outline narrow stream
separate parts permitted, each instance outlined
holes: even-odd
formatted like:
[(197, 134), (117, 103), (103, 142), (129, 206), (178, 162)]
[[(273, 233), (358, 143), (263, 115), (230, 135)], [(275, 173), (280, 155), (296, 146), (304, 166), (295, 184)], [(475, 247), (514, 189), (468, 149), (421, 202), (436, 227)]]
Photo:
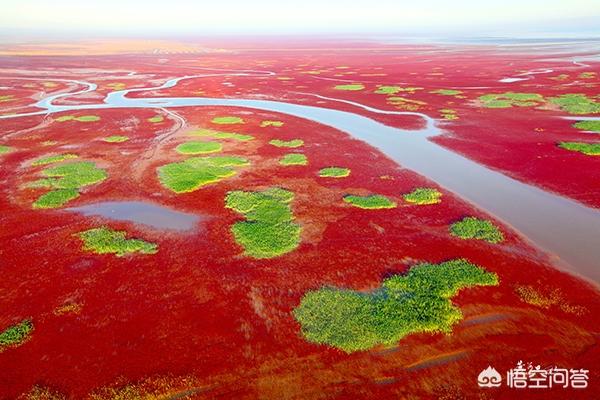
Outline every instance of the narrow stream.
[[(113, 92), (106, 97), (104, 104), (54, 105), (55, 99), (73, 94), (60, 94), (43, 99), (34, 106), (44, 109), (38, 112), (4, 116), (0, 118), (14, 118), (20, 116), (84, 110), (116, 108), (161, 108), (207, 106), (223, 106), (242, 107), (282, 113), (311, 120), (341, 130), (377, 148), (399, 164), (428, 178), (507, 223), (552, 256), (557, 266), (595, 282), (600, 282), (600, 210), (587, 207), (583, 204), (518, 181), (444, 148), (427, 139), (442, 133), (432, 118), (420, 113), (380, 110), (353, 102), (317, 96), (332, 101), (343, 102), (376, 113), (403, 115), (418, 115), (426, 120), (426, 127), (419, 131), (401, 129), (390, 127), (364, 116), (334, 109), (296, 104), (280, 101), (189, 97), (127, 98), (127, 93), (157, 90), (175, 86), (180, 80), (205, 76), (195, 75), (172, 79), (157, 87), (132, 89)], [(95, 90), (95, 85), (88, 84), (86, 92)]]

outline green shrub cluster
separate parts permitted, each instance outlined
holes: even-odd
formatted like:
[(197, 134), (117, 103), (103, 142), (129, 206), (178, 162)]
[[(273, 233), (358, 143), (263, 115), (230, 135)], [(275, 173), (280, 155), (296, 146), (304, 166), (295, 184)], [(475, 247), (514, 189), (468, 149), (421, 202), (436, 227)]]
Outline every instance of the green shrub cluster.
[(164, 117), (161, 115), (157, 115), (150, 118), (148, 118), (148, 122), (153, 123), (160, 123), (164, 121)]
[(12, 147), (4, 145), (0, 145), (0, 155), (8, 153), (12, 151)]
[(55, 155), (39, 158), (31, 163), (32, 166), (38, 166), (65, 161), (65, 160), (78, 158), (79, 157), (75, 154), (57, 154), (59, 155)]
[(451, 234), (463, 239), (474, 239), (483, 240), (492, 243), (498, 243), (504, 241), (504, 236), (502, 233), (491, 221), (479, 219), (474, 217), (466, 217), (460, 221), (453, 223), (450, 227)]
[(379, 209), (394, 208), (398, 205), (385, 196), (379, 195), (358, 196), (354, 195), (347, 195), (342, 199), (346, 202), (356, 207), (367, 209)]
[(351, 171), (347, 168), (339, 167), (326, 167), (328, 168), (324, 168), (319, 171), (319, 176), (321, 177), (340, 178), (349, 176)]
[(392, 346), (406, 335), (419, 332), (451, 332), (451, 327), (462, 318), (462, 312), (449, 300), (462, 289), (467, 287), (498, 285), (497, 276), (463, 259), (456, 259), (438, 264), (423, 263), (412, 267), (406, 275), (396, 275), (384, 280), (382, 286), (374, 292), (366, 293), (351, 290), (325, 287), (305, 294), (300, 304), (292, 313), (301, 325), (303, 335), (308, 341), (332, 346), (349, 353), (369, 349), (378, 345)]
[(437, 94), (447, 96), (454, 96), (461, 95), (463, 92), (459, 90), (449, 89), (438, 89), (430, 92), (430, 93), (435, 94)]
[(175, 150), (181, 154), (193, 154), (191, 155), (200, 154), (206, 154), (210, 153), (219, 152), (222, 150), (222, 145), (217, 142), (207, 142), (191, 141), (189, 142), (183, 143), (177, 146)]
[(24, 320), (17, 324), (11, 326), (6, 329), (0, 333), (0, 353), (7, 347), (13, 346), (17, 346), (21, 344), (27, 340), (30, 336), (34, 328), (33, 323), (29, 320)]
[(484, 107), (491, 108), (509, 108), (514, 106), (523, 107), (537, 106), (544, 102), (544, 99), (542, 95), (534, 93), (523, 93), (508, 92), (504, 93), (483, 95), (478, 98), (483, 104)]
[(209, 129), (199, 129), (190, 132), (189, 134), (193, 136), (197, 136), (212, 137), (219, 139), (229, 139), (241, 141), (247, 141), (255, 139), (255, 137), (250, 135), (240, 134), (236, 133), (228, 132), (217, 131)]
[(419, 205), (428, 205), (440, 203), (441, 199), (442, 193), (436, 189), (432, 188), (417, 188), (410, 193), (404, 194), (403, 197), (407, 202)]
[(335, 90), (352, 91), (359, 91), (365, 89), (365, 86), (362, 84), (345, 84), (343, 85), (338, 85), (334, 87)]
[(301, 228), (298, 224), (294, 223), (294, 217), (289, 203), (293, 200), (294, 193), (280, 188), (272, 188), (259, 192), (234, 191), (227, 194), (225, 206), (243, 214), (246, 220), (235, 223), (232, 227), (232, 232), (237, 243), (244, 247), (246, 255), (256, 258), (273, 258), (287, 253), (295, 249), (299, 245)]
[(549, 99), (550, 103), (557, 105), (563, 110), (571, 114), (589, 114), (600, 113), (600, 102), (590, 98), (583, 94), (566, 94), (555, 97)]
[(58, 122), (72, 121), (83, 122), (95, 122), (100, 120), (101, 119), (99, 116), (89, 115), (77, 117), (69, 115), (66, 116), (63, 116), (56, 118), (57, 123)]
[(192, 192), (203, 186), (219, 181), (232, 176), (236, 174), (234, 167), (245, 166), (250, 164), (245, 158), (230, 156), (222, 156), (220, 157), (193, 157), (181, 162), (171, 163), (158, 168), (158, 174), (160, 182), (166, 187), (176, 193)]
[(307, 157), (303, 154), (292, 153), (284, 155), (280, 160), (279, 163), (282, 165), (290, 166), (291, 165), (307, 165), (308, 163)]
[(295, 139), (287, 141), (276, 139), (269, 141), (269, 145), (270, 144), (277, 147), (294, 148), (296, 148), (304, 145), (304, 141), (300, 139)]
[(212, 123), (217, 124), (241, 124), (245, 123), (243, 119), (239, 117), (231, 116), (226, 116), (222, 117), (216, 117), (212, 119)]
[(559, 147), (567, 150), (574, 151), (587, 155), (592, 156), (600, 156), (600, 143), (594, 143), (572, 142), (560, 142), (558, 145)]
[(130, 253), (139, 252), (143, 254), (153, 254), (157, 252), (157, 245), (140, 239), (126, 239), (126, 231), (118, 231), (105, 227), (100, 227), (81, 232), (77, 235), (83, 242), (83, 249), (97, 254), (108, 254), (113, 253), (120, 257)]
[(600, 132), (600, 121), (596, 120), (596, 121), (591, 120), (589, 121), (580, 121), (572, 125), (576, 128), (579, 129), (586, 131), (599, 132)]
[(114, 135), (103, 138), (103, 141), (110, 143), (120, 143), (125, 142), (129, 140), (129, 137), (120, 135)]
[(101, 182), (107, 178), (107, 174), (103, 169), (97, 168), (93, 162), (85, 161), (64, 164), (42, 170), (42, 174), (46, 177), (28, 184), (29, 187), (40, 188), (49, 188), (53, 190), (39, 197), (33, 204), (33, 208), (54, 208), (59, 207), (71, 200), (78, 197), (80, 188)]
[(266, 127), (270, 126), (277, 127), (281, 127), (285, 124), (284, 123), (283, 121), (269, 120), (265, 120), (261, 122), (260, 127)]

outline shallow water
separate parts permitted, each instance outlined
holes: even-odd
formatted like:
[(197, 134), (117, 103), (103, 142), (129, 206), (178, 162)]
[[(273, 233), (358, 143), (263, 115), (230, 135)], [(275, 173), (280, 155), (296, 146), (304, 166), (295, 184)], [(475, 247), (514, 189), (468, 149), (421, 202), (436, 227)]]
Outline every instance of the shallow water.
[(199, 216), (174, 210), (163, 206), (147, 202), (139, 201), (107, 201), (80, 206), (66, 209), (68, 211), (80, 213), (86, 216), (99, 216), (114, 220), (132, 222), (149, 226), (154, 228), (183, 231), (191, 230), (196, 227), (200, 220)]
[[(36, 106), (45, 109), (36, 114), (42, 114), (67, 111), (115, 108), (142, 108), (208, 106), (227, 106), (244, 107), (282, 113), (307, 119), (339, 129), (375, 147), (404, 167), (412, 170), (428, 178), (507, 223), (541, 248), (550, 253), (558, 266), (596, 282), (600, 282), (600, 210), (588, 207), (578, 202), (543, 190), (535, 186), (518, 181), (444, 148), (427, 139), (442, 133), (432, 118), (419, 113), (381, 110), (350, 101), (316, 96), (320, 98), (349, 104), (374, 113), (401, 115), (418, 115), (426, 121), (426, 127), (419, 131), (407, 130), (390, 127), (364, 116), (334, 109), (267, 100), (204, 98), (196, 97), (126, 98), (127, 93), (131, 91), (141, 92), (173, 87), (181, 80), (202, 77), (202, 74), (172, 79), (157, 87), (112, 92), (105, 98), (105, 104), (53, 105), (53, 101), (69, 94), (61, 94), (41, 100)], [(0, 116), (0, 118), (14, 118), (20, 115)], [(86, 91), (95, 90), (91, 83)]]

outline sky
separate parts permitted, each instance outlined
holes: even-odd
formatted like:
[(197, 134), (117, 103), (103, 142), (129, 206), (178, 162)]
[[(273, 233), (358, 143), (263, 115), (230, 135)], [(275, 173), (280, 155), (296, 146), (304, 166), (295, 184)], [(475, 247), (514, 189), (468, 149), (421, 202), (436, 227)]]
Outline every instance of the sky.
[[(0, 15), (0, 29), (5, 32), (33, 32), (54, 34), (78, 32), (119, 35), (204, 34), (262, 34), (283, 33), (298, 34), (341, 33), (396, 33), (413, 32), (417, 33), (450, 31), (461, 32), (495, 32), (539, 26), (560, 28), (564, 22), (578, 29), (594, 23), (589, 21), (591, 17), (600, 18), (600, 0), (360, 0), (306, 0), (296, 1), (274, 0), (79, 0), (3, 0)], [(579, 20), (587, 21), (580, 25)]]

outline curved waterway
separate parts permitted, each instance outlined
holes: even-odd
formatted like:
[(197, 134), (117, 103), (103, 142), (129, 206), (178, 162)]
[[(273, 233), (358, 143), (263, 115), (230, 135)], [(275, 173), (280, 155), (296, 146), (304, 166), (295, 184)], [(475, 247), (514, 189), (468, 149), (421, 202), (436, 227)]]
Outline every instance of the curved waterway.
[[(407, 130), (390, 127), (365, 116), (329, 108), (310, 106), (280, 101), (226, 98), (178, 97), (127, 98), (129, 92), (141, 92), (173, 87), (181, 80), (215, 75), (207, 74), (181, 77), (169, 80), (160, 86), (117, 91), (109, 93), (102, 104), (55, 105), (54, 100), (74, 94), (63, 93), (48, 97), (35, 104), (42, 111), (3, 116), (0, 119), (72, 111), (117, 108), (167, 108), (209, 106), (221, 106), (242, 107), (281, 113), (314, 121), (340, 130), (375, 147), (402, 166), (422, 175), (500, 219), (520, 232), (539, 247), (549, 253), (556, 265), (573, 273), (585, 277), (594, 282), (600, 282), (600, 210), (590, 208), (578, 202), (543, 190), (508, 177), (438, 145), (427, 139), (442, 133), (432, 118), (420, 113), (381, 110), (354, 102), (314, 95), (326, 100), (348, 104), (375, 113), (399, 115), (417, 115), (425, 120), (426, 125), (421, 131)], [(79, 93), (95, 91), (95, 84), (73, 81), (88, 87)]]

